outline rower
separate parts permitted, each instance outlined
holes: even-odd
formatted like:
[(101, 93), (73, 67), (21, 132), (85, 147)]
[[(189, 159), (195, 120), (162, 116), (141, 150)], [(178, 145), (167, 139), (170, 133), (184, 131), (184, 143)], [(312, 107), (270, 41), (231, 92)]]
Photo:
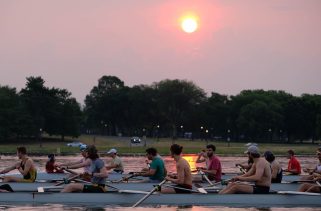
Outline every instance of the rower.
[(47, 160), (45, 168), (47, 173), (63, 173), (63, 170), (59, 169), (57, 165), (55, 163), (55, 155), (53, 154), (49, 154), (48, 157), (48, 162)]
[[(240, 169), (242, 172), (243, 173), (245, 172), (243, 171), (248, 172), (250, 170), (253, 164), (253, 160), (250, 160), (250, 158), (247, 162), (247, 164), (236, 163), (235, 165), (236, 167), (240, 167), (242, 169)], [(256, 143), (248, 143), (243, 146), (246, 146), (248, 149), (248, 147), (253, 146), (257, 146), (258, 148), (258, 144)]]
[[(253, 166), (248, 172), (243, 175), (232, 178), (232, 182), (227, 185), (227, 187), (219, 192), (221, 194), (245, 193), (261, 194), (265, 194), (269, 193), (270, 188), (271, 184), (271, 170), (270, 165), (264, 158), (260, 158), (259, 150), (257, 146), (250, 146), (247, 151), (243, 152), (248, 155), (249, 159), (253, 160)], [(255, 185), (237, 183), (237, 181), (255, 182)]]
[(16, 163), (16, 164), (5, 169), (1, 171), (0, 170), (0, 174), (4, 174), (16, 169), (22, 174), (23, 178), (16, 177), (12, 176), (6, 176), (3, 178), (3, 182), (33, 182), (35, 181), (37, 176), (37, 172), (36, 168), (32, 159), (27, 156), (27, 151), (25, 147), (18, 147), (17, 150), (17, 155), (21, 162)]
[(312, 180), (314, 178), (313, 175), (313, 174), (317, 173), (315, 174), (321, 174), (321, 147), (317, 149), (316, 155), (319, 161), (319, 162), (314, 169), (305, 169), (305, 172), (309, 173), (311, 175), (301, 177), (301, 180)]
[[(83, 172), (86, 173), (90, 173), (90, 169), (89, 169), (91, 161), (88, 157), (87, 152), (87, 146), (85, 145), (81, 145), (80, 148), (81, 154), (83, 158), (82, 158), (79, 160), (72, 162), (61, 164), (57, 164), (58, 167), (65, 169), (74, 169), (83, 168)], [(90, 181), (91, 178), (85, 176), (89, 174), (83, 174), (81, 178), (87, 181)], [(70, 175), (70, 177), (74, 176), (75, 175)]]
[(275, 158), (274, 154), (270, 151), (266, 151), (264, 154), (265, 159), (270, 163), (271, 167), (272, 179), (272, 183), (281, 183), (283, 174), (283, 171), (281, 166), (277, 160), (275, 160)]
[(111, 173), (122, 174), (124, 171), (123, 163), (119, 156), (117, 154), (117, 150), (115, 149), (110, 149), (107, 153), (112, 159), (110, 165), (106, 166), (107, 171), (112, 169), (113, 171), (109, 173)]
[(173, 144), (170, 149), (171, 155), (171, 157), (175, 159), (176, 164), (177, 176), (171, 175), (167, 175), (165, 179), (172, 182), (176, 184), (176, 186), (172, 188), (171, 187), (161, 188), (161, 192), (164, 193), (191, 193), (192, 187), (192, 176), (190, 166), (188, 162), (181, 155), (183, 147), (176, 144)]
[(205, 174), (206, 173), (209, 179), (212, 180), (217, 181), (215, 182), (221, 181), (222, 171), (221, 163), (219, 157), (215, 155), (216, 148), (214, 145), (210, 144), (206, 146), (207, 152), (206, 150), (206, 154), (203, 150), (199, 155), (196, 161), (196, 163), (199, 163), (206, 162), (206, 168), (202, 167), (197, 167), (198, 170), (202, 170)]
[(297, 175), (301, 174), (301, 167), (300, 163), (296, 158), (294, 154), (294, 151), (290, 149), (290, 150), (287, 151), (287, 157), (289, 160), (288, 164), (288, 168), (284, 171), (287, 172), (288, 172), (288, 173), (293, 175)]
[(146, 150), (146, 158), (147, 156), (148, 160), (151, 160), (150, 166), (148, 170), (144, 172), (136, 173), (135, 172), (135, 176), (147, 176), (149, 177), (149, 181), (147, 182), (158, 182), (163, 181), (166, 175), (166, 170), (164, 162), (160, 156), (158, 156), (157, 150), (154, 148), (149, 148), (147, 149)]
[[(304, 183), (298, 188), (300, 189), (298, 191), (302, 192), (306, 192), (321, 193), (321, 188), (320, 183), (319, 184), (313, 183)], [(315, 182), (320, 182), (321, 181), (321, 174), (315, 173), (313, 175), (314, 177), (313, 179)]]
[[(105, 167), (105, 164), (103, 160), (99, 158), (96, 147), (93, 145), (89, 145), (86, 150), (89, 158), (91, 162), (90, 163), (90, 171), (91, 183), (93, 184), (88, 184), (74, 183), (66, 185), (62, 191), (60, 192), (85, 192), (87, 193), (92, 192), (97, 193), (101, 193), (106, 191), (105, 188), (106, 179), (108, 175), (107, 171)], [(85, 174), (89, 174), (86, 171)]]

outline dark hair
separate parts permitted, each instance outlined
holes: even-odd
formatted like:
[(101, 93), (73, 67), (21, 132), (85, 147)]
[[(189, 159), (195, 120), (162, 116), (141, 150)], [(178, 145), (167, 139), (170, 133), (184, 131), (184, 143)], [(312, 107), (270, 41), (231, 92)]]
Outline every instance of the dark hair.
[(182, 152), (183, 147), (177, 144), (172, 144), (170, 149), (171, 153), (176, 155), (180, 155)]
[(97, 160), (95, 159), (99, 158), (98, 153), (97, 155), (98, 152), (95, 146), (94, 145), (90, 145), (88, 146), (87, 146), (86, 150), (88, 154), (88, 158), (90, 158), (92, 160)]
[(291, 149), (287, 151), (288, 153), (289, 154), (293, 156), (294, 155), (294, 151)]
[(17, 147), (17, 152), (23, 154), (27, 154), (27, 152), (26, 147), (22, 146), (21, 147)]
[(205, 147), (207, 148), (211, 148), (215, 153), (216, 149), (215, 145), (211, 144), (210, 144)]
[(146, 153), (152, 155), (152, 156), (156, 156), (157, 154), (157, 150), (155, 148), (151, 147), (151, 148), (146, 149)]
[(50, 161), (54, 161), (55, 157), (55, 155), (53, 154), (49, 154), (48, 157)]
[(258, 153), (250, 153), (250, 155), (254, 158), (259, 158), (260, 156), (260, 154)]
[(272, 162), (275, 160), (275, 157), (271, 151), (266, 151), (264, 154), (265, 159), (269, 162), (271, 163)]

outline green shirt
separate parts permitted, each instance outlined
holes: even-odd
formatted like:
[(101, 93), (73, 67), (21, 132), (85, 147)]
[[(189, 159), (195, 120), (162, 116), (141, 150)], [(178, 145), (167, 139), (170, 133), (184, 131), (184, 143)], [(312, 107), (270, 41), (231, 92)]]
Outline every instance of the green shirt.
[(162, 181), (165, 177), (165, 170), (164, 161), (160, 158), (156, 156), (152, 161), (150, 164), (150, 169), (155, 169), (156, 171), (154, 175), (149, 177), (152, 180), (158, 180)]

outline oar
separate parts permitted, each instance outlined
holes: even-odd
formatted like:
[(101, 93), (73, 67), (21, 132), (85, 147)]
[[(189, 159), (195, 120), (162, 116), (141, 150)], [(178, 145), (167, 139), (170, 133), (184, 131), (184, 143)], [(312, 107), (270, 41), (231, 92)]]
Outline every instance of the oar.
[(241, 173), (245, 174), (246, 172), (244, 168), (238, 164), (236, 164), (236, 168), (237, 166), (241, 172)]
[(316, 181), (316, 184), (321, 187), (321, 183), (318, 181)]
[(204, 177), (207, 182), (211, 185), (213, 185), (213, 184), (209, 179), (205, 173), (201, 170), (199, 170), (199, 171), (202, 176), (203, 177)]
[(145, 196), (138, 201), (132, 206), (133, 208), (139, 205), (140, 204), (152, 194), (159, 189), (158, 188), (158, 187), (163, 185), (167, 180), (165, 178), (163, 181), (156, 186)]
[(316, 196), (320, 196), (321, 194), (319, 193), (306, 192), (294, 191), (277, 191), (278, 194), (282, 194), (297, 195), (307, 195)]
[(125, 181), (129, 182), (128, 181), (129, 179), (136, 176), (135, 174), (131, 174), (130, 176), (126, 177), (127, 176), (121, 177), (123, 178), (115, 181), (111, 181), (114, 183), (119, 183)]
[[(54, 185), (55, 186), (59, 186), (66, 183), (66, 181), (70, 181), (79, 177), (81, 175), (79, 174), (78, 174), (70, 178), (68, 178), (65, 182), (65, 180)], [(38, 192), (44, 192), (44, 189), (46, 189), (46, 187), (39, 187), (37, 188)]]
[(177, 189), (188, 191), (192, 192), (197, 193), (207, 194), (207, 191), (203, 188), (199, 187), (201, 188), (197, 188), (197, 192), (196, 190), (188, 189), (180, 187), (176, 187), (178, 186), (164, 184), (163, 186), (172, 188)]
[(283, 184), (288, 184), (303, 183), (312, 183), (316, 181), (313, 180), (296, 180), (292, 181), (282, 181)]

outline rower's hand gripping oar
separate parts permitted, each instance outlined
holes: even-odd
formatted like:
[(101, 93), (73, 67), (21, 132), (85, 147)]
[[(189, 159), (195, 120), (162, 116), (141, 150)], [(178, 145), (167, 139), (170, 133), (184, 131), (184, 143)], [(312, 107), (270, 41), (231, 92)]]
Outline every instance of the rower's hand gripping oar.
[(168, 180), (164, 179), (163, 181), (156, 186), (146, 195), (134, 204), (132, 207), (133, 208), (137, 206), (143, 202), (145, 200), (156, 191), (158, 190), (159, 186), (161, 186)]
[(210, 185), (214, 185), (213, 184), (209, 179), (205, 173), (201, 170), (199, 170), (199, 173), (203, 176), (201, 177), (205, 178), (205, 179)]
[(246, 172), (246, 171), (241, 165), (237, 164), (236, 163), (236, 167), (238, 167), (241, 172), (241, 173), (245, 174)]

